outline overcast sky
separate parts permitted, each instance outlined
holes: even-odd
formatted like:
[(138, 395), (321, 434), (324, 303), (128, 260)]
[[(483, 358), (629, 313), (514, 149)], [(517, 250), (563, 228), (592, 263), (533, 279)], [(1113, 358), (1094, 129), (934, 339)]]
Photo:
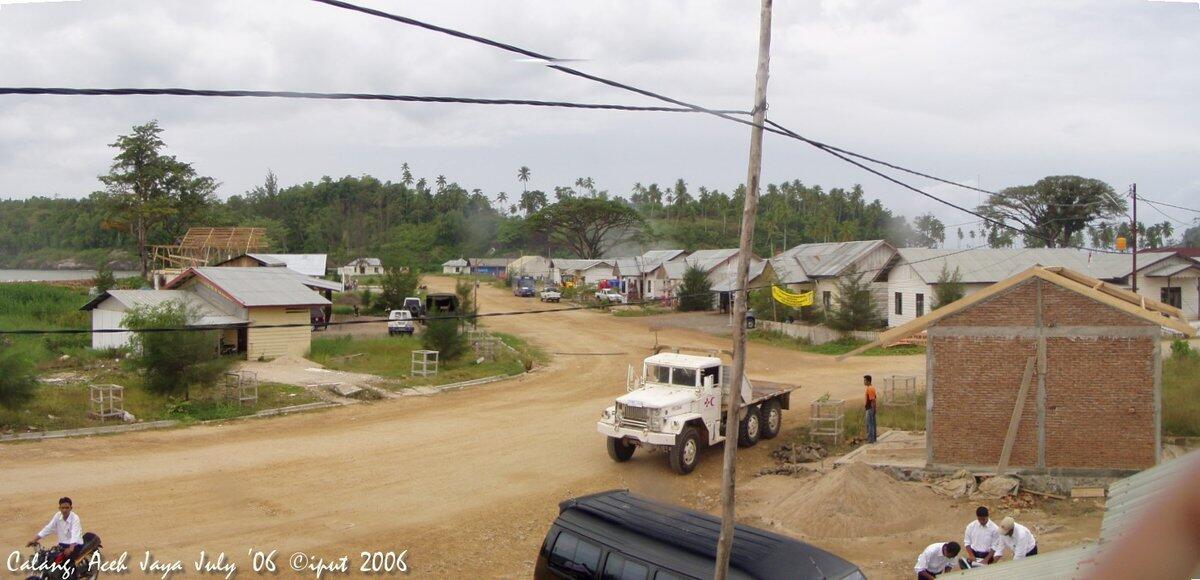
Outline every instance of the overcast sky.
[[(769, 99), (771, 117), (811, 137), (988, 189), (1030, 183), (1048, 174), (1076, 174), (1103, 179), (1122, 192), (1135, 180), (1146, 198), (1200, 207), (1200, 65), (1200, 8), (1193, 2), (1034, 0), (787, 0), (776, 2)], [(590, 175), (600, 188), (625, 195), (634, 182), (668, 184), (681, 177), (689, 183), (728, 190), (745, 179), (749, 128), (699, 115), (531, 109), (454, 105), (139, 97), (0, 97), (0, 197), (86, 196), (112, 160), (108, 143), (135, 124), (158, 118), (170, 151), (220, 181), (222, 197), (252, 189), (271, 167), (286, 185), (332, 176), (369, 174), (396, 181), (406, 160), (420, 178), (444, 174), (469, 189), (520, 191), (515, 172), (522, 164), (533, 168), (531, 186), (547, 190)], [(233, 88), (499, 97), (655, 104), (645, 99), (569, 76), (480, 45), (303, 0), (84, 0), (76, 2), (16, 4), (0, 3), (0, 86)], [(752, 101), (757, 37), (757, 1), (564, 2), (543, 0), (403, 2), (363, 0), (365, 4), (520, 45), (558, 57), (588, 59), (576, 67), (712, 107), (747, 109)], [(767, 135), (763, 178), (770, 181), (797, 179), (829, 188), (862, 183), (869, 195), (908, 216), (932, 209), (950, 225), (974, 219), (930, 202), (794, 141)], [(913, 183), (972, 207), (981, 195), (912, 179)], [(1185, 222), (1196, 214), (1174, 211)]]

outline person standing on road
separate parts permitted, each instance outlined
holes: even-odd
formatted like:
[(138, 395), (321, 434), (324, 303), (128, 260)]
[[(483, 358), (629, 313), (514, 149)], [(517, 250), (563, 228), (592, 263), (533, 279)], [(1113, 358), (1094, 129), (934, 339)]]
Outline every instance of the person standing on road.
[(1003, 553), (1003, 547), (1000, 538), (1000, 529), (995, 523), (990, 521), (988, 507), (981, 506), (976, 509), (976, 519), (970, 522), (966, 527), (963, 544), (971, 556), (985, 564), (992, 564), (996, 558)]
[(81, 521), (78, 515), (74, 513), (72, 500), (68, 497), (62, 497), (59, 501), (59, 512), (55, 514), (41, 531), (26, 545), (31, 547), (37, 544), (44, 538), (52, 534), (56, 536), (59, 547), (64, 555), (70, 557), (83, 543), (83, 535)]
[(914, 569), (918, 580), (930, 580), (939, 575), (953, 569), (953, 561), (962, 548), (955, 542), (950, 542), (940, 542), (929, 545), (918, 558)]
[(867, 434), (867, 443), (872, 444), (876, 442), (877, 434), (876, 418), (877, 406), (877, 399), (876, 390), (872, 383), (872, 378), (870, 374), (863, 377), (863, 383), (865, 387), (865, 410)]
[[(1037, 555), (1036, 539), (1028, 528), (1015, 522), (1012, 517), (1006, 517), (999, 525), (1001, 544), (1011, 549), (1015, 560)], [(999, 553), (996, 558), (1000, 557)]]

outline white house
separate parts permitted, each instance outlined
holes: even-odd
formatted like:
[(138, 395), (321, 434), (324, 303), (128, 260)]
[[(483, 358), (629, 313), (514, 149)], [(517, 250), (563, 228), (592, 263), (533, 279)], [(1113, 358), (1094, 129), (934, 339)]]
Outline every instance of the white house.
[[(964, 295), (968, 295), (1035, 266), (1062, 267), (1126, 288), (1132, 285), (1132, 255), (1103, 253), (1067, 248), (1011, 248), (960, 250), (916, 248), (901, 248), (887, 270), (887, 292), (888, 326), (893, 327), (903, 324), (932, 310), (936, 301), (935, 291), (944, 270), (951, 275), (957, 271), (964, 288)], [(1140, 295), (1181, 309), (1186, 319), (1193, 321), (1200, 319), (1200, 262), (1174, 252), (1138, 253), (1137, 291)]]
[(460, 258), (447, 261), (442, 265), (444, 274), (464, 274), (469, 273), (469, 265), (466, 259)]
[(614, 280), (614, 264), (612, 260), (606, 259), (554, 259), (552, 263), (553, 267), (554, 282), (559, 284), (572, 283), (577, 285), (584, 284), (597, 285), (603, 280)]
[(681, 258), (686, 253), (682, 250), (651, 250), (640, 256), (612, 258), (615, 263), (614, 276), (620, 280), (620, 288), (628, 300), (632, 301), (647, 298), (661, 298), (662, 284), (657, 284), (658, 288), (655, 288), (655, 279), (650, 275), (663, 263)]
[(360, 276), (384, 275), (384, 268), (380, 259), (371, 257), (362, 257), (354, 260), (344, 266), (339, 267), (337, 271), (342, 282), (346, 283), (349, 279)]
[(838, 296), (837, 284), (841, 278), (853, 272), (863, 274), (863, 280), (870, 283), (880, 317), (884, 315), (884, 303), (887, 287), (885, 270), (897, 251), (883, 239), (845, 242), (801, 244), (779, 254), (770, 261), (779, 282), (795, 290), (815, 291), (815, 304), (829, 310)]
[(531, 276), (538, 280), (552, 280), (552, 264), (551, 260), (544, 256), (536, 255), (526, 255), (518, 258), (507, 265), (507, 274), (510, 279), (516, 276)]

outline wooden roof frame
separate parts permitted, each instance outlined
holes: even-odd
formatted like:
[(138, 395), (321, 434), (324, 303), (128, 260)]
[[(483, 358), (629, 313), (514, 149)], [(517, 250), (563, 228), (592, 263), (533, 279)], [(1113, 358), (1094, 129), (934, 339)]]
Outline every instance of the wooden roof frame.
[(1124, 312), (1191, 337), (1196, 336), (1196, 329), (1187, 323), (1179, 309), (1156, 300), (1148, 299), (1131, 291), (1062, 267), (1033, 267), (1027, 270), (902, 325), (881, 333), (878, 339), (837, 357), (839, 361), (859, 354), (875, 346), (888, 346), (906, 338), (924, 331), (938, 321), (1006, 291), (1028, 280), (1036, 277), (1087, 297)]

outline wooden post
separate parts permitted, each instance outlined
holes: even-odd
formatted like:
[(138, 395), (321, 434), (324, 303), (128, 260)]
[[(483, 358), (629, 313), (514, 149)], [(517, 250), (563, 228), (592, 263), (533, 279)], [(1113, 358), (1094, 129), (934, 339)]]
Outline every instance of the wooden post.
[(1007, 469), (1015, 439), (1022, 416), (1030, 385), (1035, 365), (1038, 359), (1036, 355), (1030, 357), (1025, 368), (1008, 429), (996, 473), (998, 475), (1003, 475)]
[(751, 258), (760, 184), (763, 130), (765, 118), (771, 32), (772, 0), (761, 0), (759, 47), (749, 160), (735, 285), (733, 289), (733, 363), (725, 419), (725, 441), (722, 478), (722, 521), (715, 564), (714, 579), (721, 580), (727, 579), (732, 546), (735, 520), (735, 491), (737, 442), (739, 429), (740, 387), (743, 381), (746, 358), (746, 330), (745, 326), (749, 262)]

